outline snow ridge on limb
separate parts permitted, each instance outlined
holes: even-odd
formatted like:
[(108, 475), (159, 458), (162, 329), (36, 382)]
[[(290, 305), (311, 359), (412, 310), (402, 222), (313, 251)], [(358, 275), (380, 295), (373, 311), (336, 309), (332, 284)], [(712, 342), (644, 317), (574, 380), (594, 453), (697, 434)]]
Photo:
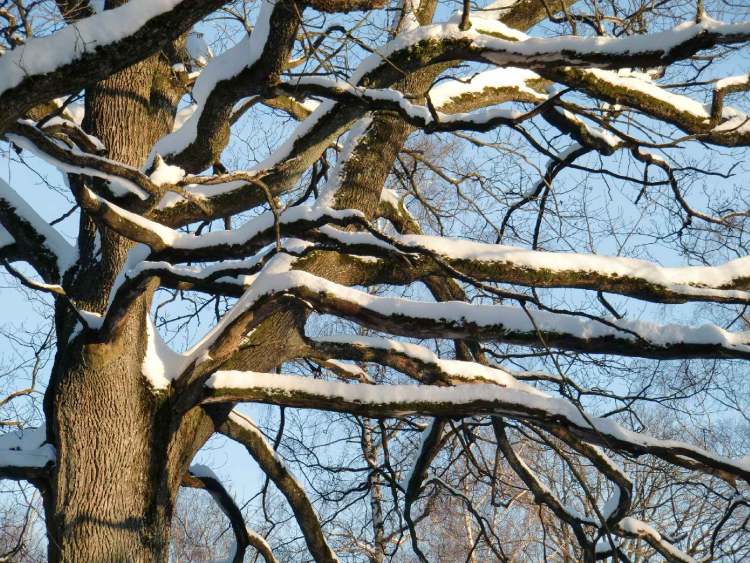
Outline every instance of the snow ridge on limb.
[(140, 171), (134, 168), (104, 157), (65, 147), (46, 136), (44, 132), (36, 127), (34, 123), (23, 119), (15, 124), (6, 135), (7, 139), (22, 149), (27, 150), (54, 166), (63, 173), (80, 174), (105, 180), (112, 196), (117, 197), (132, 195), (143, 201), (159, 195), (160, 191), (159, 187)]
[[(738, 258), (717, 266), (664, 267), (656, 263), (634, 258), (563, 252), (533, 250), (498, 244), (485, 243), (425, 235), (391, 235), (391, 239), (398, 243), (402, 252), (426, 252), (440, 257), (457, 269), (477, 279), (547, 287), (580, 287), (630, 295), (659, 302), (714, 301), (747, 303), (750, 299), (750, 258)], [(392, 245), (370, 233), (341, 231), (324, 225), (319, 230), (324, 237), (341, 245), (355, 248), (360, 252), (370, 251), (375, 256), (384, 251), (397, 251)], [(434, 268), (429, 259), (425, 259), (424, 268)], [(419, 272), (422, 265), (417, 261), (414, 271)]]
[[(224, 258), (243, 257), (258, 250), (276, 238), (275, 230), (277, 219), (273, 213), (263, 213), (236, 229), (214, 231), (199, 235), (181, 232), (125, 209), (99, 196), (85, 187), (79, 194), (79, 201), (86, 210), (105, 221), (110, 228), (133, 241), (148, 245), (154, 252), (154, 259), (176, 261), (213, 261)], [(355, 210), (338, 210), (323, 206), (300, 205), (289, 208), (279, 214), (278, 225), (286, 236), (291, 231), (306, 232), (313, 228), (327, 223), (342, 224), (361, 222), (362, 214)]]
[[(175, 155), (184, 150), (197, 141), (200, 121), (210, 96), (220, 83), (233, 79), (259, 62), (267, 47), (267, 43), (271, 29), (271, 15), (278, 4), (283, 10), (285, 2), (274, 0), (262, 0), (260, 11), (251, 34), (235, 46), (212, 59), (202, 71), (192, 90), (192, 96), (196, 103), (196, 107), (180, 128), (164, 137), (153, 147), (149, 163), (155, 158), (156, 154), (160, 154), (169, 160)], [(244, 95), (252, 95), (252, 91)]]
[(47, 468), (54, 463), (56, 454), (53, 446), (46, 443), (46, 429), (42, 427), (8, 431), (0, 436), (0, 479), (23, 480), (33, 480), (44, 476)]
[(382, 365), (387, 365), (403, 372), (421, 382), (434, 384), (483, 383), (483, 382), (521, 389), (533, 394), (542, 393), (532, 386), (520, 382), (509, 372), (503, 369), (469, 361), (443, 359), (428, 348), (420, 345), (374, 336), (350, 335), (343, 334), (311, 338), (310, 344), (313, 351), (326, 357), (362, 361), (374, 361)]
[(0, 233), (5, 242), (2, 246), (14, 244), (21, 250), (19, 258), (29, 262), (48, 283), (58, 283), (62, 276), (78, 259), (77, 252), (63, 237), (58, 231), (37, 214), (27, 202), (1, 178), (0, 180), (0, 223), (5, 234)]
[(663, 325), (642, 321), (613, 320), (611, 324), (605, 324), (588, 318), (502, 305), (476, 305), (459, 302), (434, 303), (376, 296), (296, 270), (260, 275), (247, 293), (236, 305), (238, 309), (253, 307), (260, 297), (291, 294), (311, 304), (317, 311), (342, 316), (369, 327), (399, 335), (442, 338), (466, 338), (489, 339), (529, 345), (539, 345), (539, 331), (549, 346), (597, 353), (616, 350), (620, 353), (648, 357), (700, 357), (704, 354), (743, 357), (750, 355), (750, 333), (732, 333), (712, 324), (695, 327), (679, 325)]
[(216, 371), (206, 382), (204, 404), (255, 401), (304, 408), (314, 408), (344, 412), (378, 418), (420, 414), (428, 416), (461, 416), (500, 415), (546, 424), (559, 424), (584, 441), (609, 447), (615, 446), (635, 455), (651, 454), (686, 468), (716, 475), (730, 482), (740, 479), (750, 484), (750, 460), (726, 458), (687, 443), (674, 440), (663, 440), (628, 430), (609, 418), (585, 416), (578, 407), (566, 400), (493, 384), (462, 384), (450, 387), (420, 385), (356, 384), (315, 380), (306, 377), (242, 371)]
[(194, 23), (224, 4), (224, 0), (134, 0), (116, 8), (81, 19), (46, 37), (35, 38), (5, 54), (0, 61), (0, 131), (4, 129), (25, 111), (39, 103), (80, 89), (153, 53), (191, 27)]

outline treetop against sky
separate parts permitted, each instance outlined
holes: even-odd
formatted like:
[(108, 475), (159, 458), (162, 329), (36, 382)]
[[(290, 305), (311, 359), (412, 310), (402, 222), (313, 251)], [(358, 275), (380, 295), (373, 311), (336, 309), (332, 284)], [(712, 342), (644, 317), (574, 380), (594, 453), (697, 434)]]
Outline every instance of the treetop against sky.
[[(157, 561), (223, 558), (275, 561), (742, 561), (750, 556), (748, 384), (750, 258), (747, 253), (750, 6), (722, 1), (645, 0), (600, 2), (385, 0), (108, 0), (0, 1), (0, 134), (7, 167), (0, 181), (0, 261), (5, 314), (0, 347), (0, 478), (15, 484), (4, 497), (0, 547), (11, 559), (64, 561)], [(222, 518), (192, 518), (185, 490), (208, 491)], [(215, 467), (220, 445), (230, 444), (229, 467)]]

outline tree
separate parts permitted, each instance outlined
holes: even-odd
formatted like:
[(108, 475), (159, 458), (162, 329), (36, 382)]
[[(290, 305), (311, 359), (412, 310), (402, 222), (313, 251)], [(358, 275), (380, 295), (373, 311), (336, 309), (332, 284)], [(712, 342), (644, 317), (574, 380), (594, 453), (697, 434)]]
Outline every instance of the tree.
[[(262, 0), (258, 3), (211, 0), (43, 1), (0, 3), (4, 49), (0, 62), (0, 125), (9, 158), (44, 176), (45, 166), (59, 169), (74, 207), (56, 220), (42, 218), (28, 187), (0, 180), (0, 259), (19, 289), (42, 294), (54, 326), (49, 338), (29, 343), (37, 358), (54, 342), (54, 360), (44, 392), (42, 426), (10, 429), (0, 437), (0, 478), (32, 483), (42, 495), (50, 561), (167, 561), (178, 489), (205, 488), (230, 520), (236, 561), (256, 552), (266, 560), (583, 560), (742, 560), (750, 555), (745, 363), (750, 357), (750, 332), (744, 331), (750, 275), (746, 246), (748, 114), (746, 62), (750, 12), (744, 5), (663, 0), (557, 3), (534, 0), (495, 3), (361, 0)], [(276, 545), (273, 536), (283, 518), (270, 511), (247, 515), (213, 471), (192, 461), (211, 436), (219, 434), (244, 446), (267, 480), (284, 498), (295, 523)], [(264, 429), (238, 409), (249, 402), (281, 406)]]

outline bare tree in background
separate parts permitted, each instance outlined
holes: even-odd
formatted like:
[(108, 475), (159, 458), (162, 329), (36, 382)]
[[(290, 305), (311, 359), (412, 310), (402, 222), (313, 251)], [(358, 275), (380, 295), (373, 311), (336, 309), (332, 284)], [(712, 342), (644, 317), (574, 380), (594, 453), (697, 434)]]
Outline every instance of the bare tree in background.
[[(743, 3), (663, 0), (445, 2), (434, 0), (262, 0), (242, 3), (213, 0), (0, 1), (0, 126), (13, 186), (0, 179), (0, 260), (15, 293), (36, 302), (52, 325), (27, 336), (6, 328), (12, 350), (24, 349), (23, 364), (1, 375), (0, 478), (31, 484), (42, 498), (49, 561), (163, 561), (228, 553), (232, 561), (741, 561), (750, 558), (748, 385), (750, 257), (747, 250), (748, 186), (750, 8)], [(245, 506), (196, 455), (215, 434), (243, 446), (262, 477)], [(191, 511), (176, 510), (179, 489), (197, 489), (214, 501), (225, 518), (192, 524)], [(7, 518), (21, 527), (0, 542), (8, 557), (32, 557), (24, 510), (12, 509)], [(48, 219), (37, 190), (71, 204)], [(49, 381), (37, 381), (52, 347)], [(33, 398), (44, 390), (40, 414)]]

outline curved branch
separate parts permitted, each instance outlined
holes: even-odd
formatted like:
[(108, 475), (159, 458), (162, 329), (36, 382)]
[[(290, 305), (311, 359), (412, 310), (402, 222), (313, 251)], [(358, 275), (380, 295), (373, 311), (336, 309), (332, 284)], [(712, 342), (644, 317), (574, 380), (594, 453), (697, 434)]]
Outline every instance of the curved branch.
[(205, 490), (209, 492), (219, 506), (222, 511), (228, 518), (235, 536), (235, 551), (232, 559), (233, 563), (239, 563), (243, 561), (248, 546), (252, 545), (263, 557), (266, 563), (277, 563), (277, 560), (273, 554), (269, 545), (263, 537), (247, 529), (241, 510), (230, 494), (212, 471), (200, 465), (193, 465), (182, 480), (182, 486)]
[(232, 48), (213, 59), (201, 73), (191, 93), (197, 102), (196, 110), (178, 130), (161, 139), (152, 149), (151, 160), (159, 153), (169, 162), (191, 172), (199, 172), (215, 162), (228, 141), (233, 107), (239, 99), (260, 93), (276, 81), (287, 63), (300, 22), (300, 11), (291, 0), (262, 0), (260, 12), (251, 35)]
[(245, 446), (248, 452), (259, 465), (261, 469), (274, 483), (287, 500), (291, 506), (311, 554), (317, 563), (333, 563), (339, 560), (327, 542), (313, 505), (302, 488), (252, 421), (235, 410), (219, 424), (218, 431)]
[[(59, 282), (63, 273), (71, 267), (77, 259), (77, 252), (60, 234), (34, 211), (30, 205), (5, 182), (0, 179), (0, 227), (5, 231), (0, 233), (0, 247), (7, 250), (9, 259), (19, 258), (29, 262), (46, 282), (54, 284)], [(10, 246), (15, 247), (16, 251), (10, 254)]]

